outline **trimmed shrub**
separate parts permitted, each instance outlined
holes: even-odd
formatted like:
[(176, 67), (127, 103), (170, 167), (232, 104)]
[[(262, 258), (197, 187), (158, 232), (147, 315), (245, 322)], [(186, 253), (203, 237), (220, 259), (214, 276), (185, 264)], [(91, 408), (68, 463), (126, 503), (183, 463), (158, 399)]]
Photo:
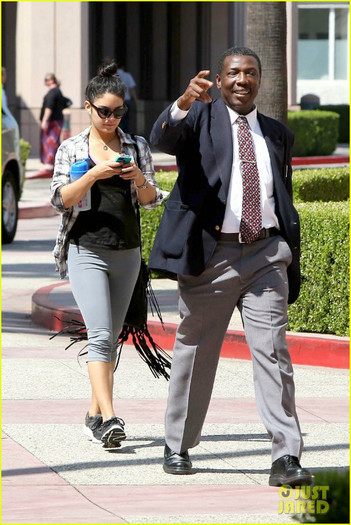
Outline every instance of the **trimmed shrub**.
[(295, 111), (288, 111), (288, 127), (292, 130), (295, 135), (295, 142), (292, 153), (294, 157), (306, 156), (327, 155), (331, 154), (335, 150), (338, 140), (339, 114), (327, 111), (309, 110)]
[[(309, 499), (315, 502), (315, 509), (318, 509), (317, 501), (323, 502), (322, 508), (325, 512), (304, 512), (300, 515), (294, 515), (293, 518), (301, 523), (327, 523), (350, 524), (349, 497), (349, 468), (346, 469), (321, 471), (316, 473), (313, 486), (316, 487), (318, 496), (317, 499)], [(327, 506), (323, 503), (326, 502)], [(308, 498), (308, 490), (307, 495)]]
[(323, 105), (318, 107), (317, 109), (323, 111), (331, 111), (339, 114), (340, 117), (339, 122), (339, 135), (338, 142), (343, 143), (349, 143), (350, 139), (350, 134), (349, 136), (350, 128), (350, 124), (349, 113), (350, 109), (349, 105), (345, 104), (338, 105)]
[[(140, 207), (142, 230), (142, 254), (145, 260), (148, 261), (153, 244), (157, 229), (163, 213), (164, 208), (162, 205), (152, 210), (146, 210)], [(157, 172), (156, 177), (159, 187), (163, 190), (171, 192), (175, 183), (177, 176), (178, 176), (177, 172)]]
[(22, 164), (25, 169), (26, 162), (28, 158), (31, 148), (31, 144), (23, 139), (21, 137), (20, 140), (20, 155)]
[(302, 283), (300, 295), (296, 303), (289, 306), (289, 324), (288, 329), (299, 332), (315, 332), (327, 334), (335, 334), (339, 336), (347, 336), (349, 328), (349, 244), (348, 240), (349, 226), (349, 202), (343, 202), (335, 203), (323, 202), (301, 203), (296, 206), (300, 215), (301, 227), (301, 263)]
[(345, 167), (342, 168), (308, 169), (293, 171), (293, 186), (294, 202), (327, 201), (343, 201), (349, 199), (349, 169)]
[[(300, 332), (314, 332), (348, 336), (349, 288), (348, 284), (349, 268), (348, 232), (349, 216), (349, 202), (324, 202), (300, 203), (296, 205), (300, 215), (302, 244), (301, 270), (303, 278), (300, 297), (295, 304), (289, 306), (289, 330)], [(163, 211), (163, 205), (154, 210), (148, 211), (141, 209), (142, 227), (143, 256), (147, 262)], [(159, 173), (156, 175), (159, 187), (171, 192), (177, 176), (176, 172)], [(321, 176), (331, 170), (317, 170)]]

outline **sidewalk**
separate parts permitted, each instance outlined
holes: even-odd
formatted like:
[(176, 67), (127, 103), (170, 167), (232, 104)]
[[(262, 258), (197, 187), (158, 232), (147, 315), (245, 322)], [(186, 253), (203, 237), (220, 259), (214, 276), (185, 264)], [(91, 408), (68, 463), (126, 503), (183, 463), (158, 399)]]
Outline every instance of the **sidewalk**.
[[(51, 254), (59, 219), (57, 215), (40, 218), (35, 214), (48, 200), (49, 180), (33, 179), (25, 182), (21, 212), (31, 216), (32, 220), (20, 220), (15, 242), (3, 248), (2, 419), (3, 425), (2, 454), (2, 523), (296, 523), (289, 514), (279, 514), (280, 489), (268, 486), (271, 444), (256, 409), (250, 359), (221, 357), (211, 402), (200, 445), (190, 452), (194, 467), (194, 476), (169, 476), (162, 471), (164, 439), (164, 421), (168, 384), (164, 379), (155, 379), (131, 346), (125, 346), (117, 371), (114, 395), (117, 414), (125, 420), (127, 439), (115, 453), (108, 453), (85, 439), (82, 433), (84, 416), (89, 404), (90, 390), (86, 366), (76, 360), (78, 348), (73, 347), (65, 352), (68, 336), (57, 337), (50, 341), (51, 329), (34, 322), (37, 308), (44, 307), (42, 319), (52, 319), (51, 302), (56, 313), (72, 313), (75, 308), (68, 283), (58, 281)], [(347, 369), (296, 364), (294, 368), (297, 397), (297, 408), (305, 443), (303, 465), (315, 472), (331, 468), (345, 468), (349, 463), (349, 374)], [(176, 301), (177, 291), (172, 281), (154, 280), (154, 287), (169, 331), (178, 322)], [(234, 314), (230, 327), (234, 333), (241, 330), (240, 319)], [(319, 354), (320, 337), (315, 335), (315, 348)], [(347, 338), (338, 338), (339, 342), (349, 345)], [(166, 332), (166, 343), (173, 336)]]
[[(32, 294), (47, 283), (57, 283), (50, 251), (53, 244), (53, 234), (58, 224), (57, 217), (44, 219), (21, 220), (15, 242), (3, 249), (2, 419), (3, 426), (2, 453), (2, 523), (290, 523), (295, 523), (290, 515), (279, 514), (280, 489), (268, 486), (271, 443), (256, 410), (251, 363), (247, 360), (221, 358), (219, 365), (211, 403), (204, 427), (200, 445), (190, 452), (195, 474), (188, 476), (171, 476), (163, 473), (164, 421), (168, 384), (164, 379), (155, 379), (132, 347), (125, 346), (117, 373), (114, 396), (117, 414), (125, 420), (127, 439), (117, 452), (109, 453), (88, 441), (82, 433), (84, 416), (89, 404), (90, 389), (86, 366), (76, 361), (77, 349), (63, 350), (69, 340), (63, 336), (49, 341), (50, 331), (35, 324), (31, 318)], [(322, 469), (347, 467), (349, 459), (349, 376), (347, 370), (331, 368), (295, 365), (297, 407), (305, 442), (303, 465), (315, 472)]]

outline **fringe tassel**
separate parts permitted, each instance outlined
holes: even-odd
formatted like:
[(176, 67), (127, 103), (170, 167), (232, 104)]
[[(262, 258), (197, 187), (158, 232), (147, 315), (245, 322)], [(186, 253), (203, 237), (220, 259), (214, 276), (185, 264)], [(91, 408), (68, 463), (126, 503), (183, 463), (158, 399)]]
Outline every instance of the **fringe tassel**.
[(157, 299), (152, 287), (151, 280), (151, 275), (149, 271), (146, 289), (146, 293), (148, 304), (149, 305), (151, 310), (151, 313), (154, 317), (154, 310), (162, 325), (163, 328), (164, 326), (161, 310), (157, 301)]
[[(118, 366), (123, 346), (131, 335), (133, 344), (138, 353), (141, 358), (148, 366), (155, 378), (162, 376), (168, 381), (170, 377), (168, 370), (171, 368), (171, 358), (153, 339), (145, 322), (142, 327), (138, 328), (131, 326), (125, 324), (119, 336), (117, 348), (117, 356), (115, 372)], [(71, 320), (64, 328), (50, 337), (50, 340), (59, 335), (66, 334), (70, 334), (70, 344), (64, 349), (67, 350), (76, 343), (87, 340), (87, 331), (84, 323), (76, 320)], [(86, 345), (78, 353), (77, 359), (87, 354)]]
[(171, 366), (171, 358), (153, 339), (149, 332), (146, 323), (140, 328), (124, 325), (119, 337), (118, 344), (118, 350), (120, 354), (124, 344), (131, 335), (134, 346), (142, 360), (147, 364), (154, 377), (158, 378), (158, 377), (163, 376), (167, 381), (171, 377), (166, 369), (170, 370)]
[[(71, 343), (64, 349), (67, 350), (74, 344), (81, 341), (88, 339), (87, 334), (86, 327), (84, 323), (80, 321), (72, 319), (70, 320), (68, 325), (64, 326), (64, 328), (50, 337), (49, 340), (51, 340), (55, 337), (59, 335), (66, 334), (70, 334), (74, 336), (70, 338)], [(85, 347), (79, 352), (78, 356), (85, 355), (80, 353)], [(60, 321), (63, 321), (55, 315), (54, 317)]]

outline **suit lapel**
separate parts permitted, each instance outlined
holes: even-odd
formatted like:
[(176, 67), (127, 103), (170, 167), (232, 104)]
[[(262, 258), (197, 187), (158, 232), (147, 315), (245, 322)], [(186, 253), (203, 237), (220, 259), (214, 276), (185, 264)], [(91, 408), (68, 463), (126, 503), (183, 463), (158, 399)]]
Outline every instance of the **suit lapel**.
[(273, 120), (269, 119), (262, 115), (258, 111), (258, 118), (261, 129), (267, 145), (270, 157), (274, 181), (276, 186), (281, 184), (282, 181), (284, 161), (284, 147), (281, 136), (279, 128), (272, 126)]
[(222, 184), (220, 189), (218, 195), (221, 200), (225, 200), (227, 198), (232, 168), (233, 152), (232, 133), (231, 124), (228, 111), (222, 99), (216, 99), (212, 105), (210, 119), (210, 134), (213, 145), (218, 173)]

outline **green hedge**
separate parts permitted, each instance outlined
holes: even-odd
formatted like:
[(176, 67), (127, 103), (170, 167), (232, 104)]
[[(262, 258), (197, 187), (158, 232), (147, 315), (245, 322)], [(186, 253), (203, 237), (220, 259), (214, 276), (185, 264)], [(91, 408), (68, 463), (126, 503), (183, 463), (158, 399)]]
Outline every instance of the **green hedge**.
[[(296, 205), (300, 214), (301, 226), (302, 248), (301, 267), (303, 278), (300, 297), (296, 303), (289, 306), (289, 330), (333, 334), (344, 336), (348, 335), (349, 305), (348, 300), (349, 252), (348, 248), (349, 202), (316, 202), (300, 203)], [(143, 255), (147, 262), (163, 211), (163, 206), (159, 206), (156, 210), (148, 211), (141, 209), (142, 223)], [(169, 172), (156, 175), (160, 187), (165, 190), (171, 191), (177, 176), (176, 172)], [(322, 181), (331, 170), (319, 169), (319, 175)], [(316, 170), (307, 170), (313, 172)]]
[(334, 152), (338, 141), (339, 114), (327, 111), (309, 110), (303, 110), (301, 111), (288, 111), (288, 127), (292, 130), (295, 135), (295, 142), (292, 153), (296, 157), (305, 156), (328, 155)]
[(349, 105), (345, 104), (341, 104), (339, 105), (323, 105), (318, 107), (317, 110), (327, 111), (331, 111), (339, 114), (340, 118), (339, 121), (339, 135), (338, 142), (343, 143), (349, 143), (350, 139), (350, 122), (349, 115), (350, 109)]
[(349, 168), (342, 168), (311, 169), (297, 170), (293, 170), (293, 184), (294, 202), (325, 201), (341, 201), (349, 199)]
[[(315, 501), (315, 512), (304, 512), (300, 515), (294, 515), (293, 518), (301, 523), (323, 523), (332, 524), (330, 523), (346, 524), (350, 524), (350, 490), (349, 468), (343, 469), (332, 469), (324, 471), (319, 471), (315, 473), (313, 487), (321, 487), (325, 488), (316, 491), (317, 499), (309, 498), (311, 501)], [(327, 510), (327, 512), (316, 512), (317, 505), (316, 501), (327, 502), (328, 505), (322, 504), (321, 508)], [(302, 497), (306, 500), (311, 493), (307, 489), (305, 493)]]
[[(142, 228), (142, 255), (147, 262), (151, 251), (158, 226), (162, 216), (164, 207), (163, 206), (159, 206), (152, 210), (146, 210), (140, 207)], [(171, 192), (177, 177), (177, 172), (157, 172), (156, 177), (159, 187), (163, 190)]]
[(301, 229), (301, 263), (302, 283), (300, 295), (296, 303), (289, 306), (289, 330), (300, 332), (314, 332), (347, 336), (349, 327), (349, 245), (348, 241), (349, 227), (349, 201), (335, 203), (329, 202), (301, 203), (296, 206), (300, 215)]
[(26, 162), (30, 153), (31, 148), (31, 144), (23, 139), (21, 137), (20, 140), (20, 155), (22, 164), (25, 169), (26, 163)]

